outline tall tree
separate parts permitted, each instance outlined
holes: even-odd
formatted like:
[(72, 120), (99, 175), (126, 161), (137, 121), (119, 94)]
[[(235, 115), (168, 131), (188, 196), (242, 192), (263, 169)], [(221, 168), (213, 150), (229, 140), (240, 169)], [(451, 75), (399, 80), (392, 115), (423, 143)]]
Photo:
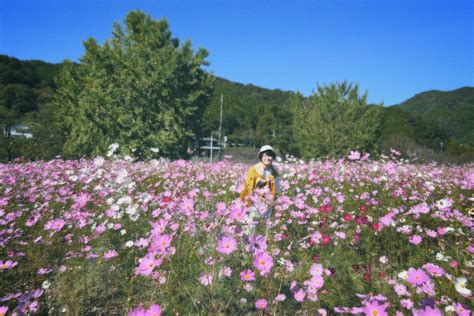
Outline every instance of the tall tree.
[(209, 101), (212, 90), (211, 78), (201, 67), (207, 65), (206, 58), (208, 54), (204, 49), (192, 50), (190, 39), (180, 46), (179, 40), (172, 37), (167, 21), (163, 19), (157, 21), (139, 11), (132, 11), (125, 18), (124, 27), (118, 23), (114, 23), (113, 36), (101, 46), (92, 38), (85, 41), (85, 54), (77, 66), (67, 62), (57, 81), (58, 90), (56, 102), (65, 118), (64, 123), (67, 139), (64, 149), (66, 154), (73, 156), (86, 156), (104, 154), (111, 143), (118, 143), (122, 152), (141, 158), (151, 157), (155, 154), (150, 148), (158, 148), (161, 155), (173, 158), (185, 156), (187, 148), (193, 141), (201, 120), (203, 110)]
[(300, 154), (304, 158), (315, 158), (325, 156), (337, 157), (347, 154), (349, 150), (355, 149), (366, 152), (371, 152), (377, 149), (377, 143), (382, 117), (382, 108), (378, 106), (367, 106), (367, 93), (361, 96), (359, 95), (358, 86), (344, 82), (339, 84), (331, 84), (327, 86), (318, 86), (316, 91), (306, 100), (300, 95), (295, 96), (292, 101), (294, 112), (293, 135)]

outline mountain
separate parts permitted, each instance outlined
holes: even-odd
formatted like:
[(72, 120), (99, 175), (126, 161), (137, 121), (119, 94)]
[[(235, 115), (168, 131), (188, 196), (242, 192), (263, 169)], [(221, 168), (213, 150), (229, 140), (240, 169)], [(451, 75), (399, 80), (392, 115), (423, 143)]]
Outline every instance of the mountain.
[(420, 93), (398, 105), (393, 106), (417, 118), (418, 118), (429, 124), (433, 124), (438, 126), (446, 131), (448, 138), (456, 139), (461, 144), (474, 147), (474, 87), (464, 87), (459, 89), (445, 92), (436, 90), (428, 91)]

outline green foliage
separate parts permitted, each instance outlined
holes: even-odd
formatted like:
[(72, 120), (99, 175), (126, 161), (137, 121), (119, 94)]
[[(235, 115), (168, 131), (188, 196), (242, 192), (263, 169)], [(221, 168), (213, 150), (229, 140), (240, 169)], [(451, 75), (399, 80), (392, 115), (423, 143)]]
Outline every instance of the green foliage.
[(58, 85), (56, 104), (60, 107), (67, 138), (64, 149), (66, 154), (72, 156), (87, 156), (105, 154), (109, 145), (113, 143), (119, 143), (122, 150), (128, 150), (132, 152), (121, 152), (140, 158), (150, 157), (154, 154), (149, 149), (153, 147), (158, 148), (161, 155), (173, 158), (184, 156), (187, 148), (192, 142), (199, 127), (202, 114), (209, 101), (211, 90), (211, 78), (200, 67), (206, 65), (207, 50), (201, 49), (193, 51), (190, 40), (181, 45), (177, 38), (172, 38), (167, 21), (163, 19), (156, 21), (139, 11), (133, 11), (126, 16), (124, 29), (119, 23), (114, 24), (113, 37), (100, 46), (93, 38), (84, 41), (85, 53), (77, 70), (70, 62), (66, 64), (57, 81)]
[(381, 148), (385, 151), (393, 147), (403, 153), (414, 152), (422, 148), (433, 150), (439, 150), (442, 142), (445, 146), (448, 141), (448, 136), (446, 131), (441, 127), (433, 122), (425, 121), (422, 117), (406, 112), (399, 107), (389, 107), (384, 109), (381, 137)]
[(326, 86), (318, 86), (317, 90), (307, 100), (300, 95), (293, 98), (294, 119), (293, 128), (294, 138), (300, 154), (303, 158), (314, 158), (324, 156), (335, 157), (345, 155), (351, 150), (357, 150), (365, 152), (374, 152), (377, 148), (377, 142), (380, 131), (382, 108), (377, 106), (368, 106), (366, 101), (367, 95), (359, 96), (358, 87), (344, 82), (340, 84), (333, 84)]
[(437, 125), (447, 132), (448, 137), (456, 139), (462, 144), (467, 146), (474, 147), (474, 131), (472, 123), (474, 120), (474, 87), (465, 87), (456, 90), (445, 92), (433, 90), (418, 94), (397, 106), (404, 111), (421, 118), (425, 121), (433, 125)]
[[(60, 66), (39, 61), (22, 61), (0, 54), (0, 126), (2, 130), (0, 137), (0, 161), (8, 161), (18, 157), (26, 159), (49, 159), (61, 153), (62, 141), (54, 119), (56, 111), (52, 101), (55, 87), (53, 78), (59, 72)], [(27, 125), (36, 137), (33, 139), (24, 139), (10, 137), (9, 129), (18, 124)]]
[(214, 85), (214, 94), (212, 99), (204, 114), (202, 129), (202, 136), (209, 136), (211, 131), (217, 131), (219, 126), (220, 112), (220, 99), (222, 94), (224, 96), (223, 103), (223, 135), (227, 135), (231, 143), (238, 143), (253, 146), (260, 146), (266, 143), (270, 143), (283, 152), (287, 152), (291, 141), (291, 123), (290, 100), (291, 92), (284, 92), (280, 90), (270, 90), (250, 85), (244, 85), (219, 78), (216, 78)]

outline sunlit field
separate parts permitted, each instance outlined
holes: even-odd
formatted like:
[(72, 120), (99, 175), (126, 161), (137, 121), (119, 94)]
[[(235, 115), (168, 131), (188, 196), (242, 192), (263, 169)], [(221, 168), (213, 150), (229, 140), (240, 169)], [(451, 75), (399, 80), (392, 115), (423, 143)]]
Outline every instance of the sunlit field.
[(375, 162), (354, 152), (347, 159), (303, 162), (293, 159), (276, 165), (281, 175), (281, 191), (275, 202), (267, 192), (257, 192), (252, 198), (254, 206), (264, 213), (270, 206), (274, 212), (268, 220), (248, 221), (249, 208), (238, 199), (248, 165), (224, 161), (211, 164), (199, 162), (158, 160), (133, 162), (122, 159), (103, 159), (68, 161), (58, 159), (47, 162), (0, 164), (0, 315), (34, 313), (103, 315), (108, 314), (244, 314), (294, 314), (299, 312), (320, 315), (349, 314), (382, 315), (469, 315), (472, 304), (473, 222), (469, 214), (473, 209), (474, 165), (448, 166), (433, 164), (415, 164), (402, 160), (394, 153)]

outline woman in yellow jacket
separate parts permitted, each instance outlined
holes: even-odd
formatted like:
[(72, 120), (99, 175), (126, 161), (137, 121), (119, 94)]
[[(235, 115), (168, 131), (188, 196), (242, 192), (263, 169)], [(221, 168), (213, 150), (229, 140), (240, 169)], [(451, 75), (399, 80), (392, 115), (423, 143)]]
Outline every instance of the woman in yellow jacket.
[[(244, 187), (240, 194), (240, 198), (249, 206), (251, 205), (250, 197), (255, 189), (261, 189), (267, 186), (274, 200), (279, 192), (280, 191), (279, 182), (279, 174), (272, 164), (276, 156), (272, 146), (266, 145), (260, 148), (259, 155), (260, 162), (253, 166), (249, 169), (245, 180)], [(259, 213), (255, 206), (253, 206), (250, 215), (252, 219), (257, 216)], [(269, 218), (271, 215), (271, 208), (267, 208), (267, 211), (261, 215), (265, 218)]]

